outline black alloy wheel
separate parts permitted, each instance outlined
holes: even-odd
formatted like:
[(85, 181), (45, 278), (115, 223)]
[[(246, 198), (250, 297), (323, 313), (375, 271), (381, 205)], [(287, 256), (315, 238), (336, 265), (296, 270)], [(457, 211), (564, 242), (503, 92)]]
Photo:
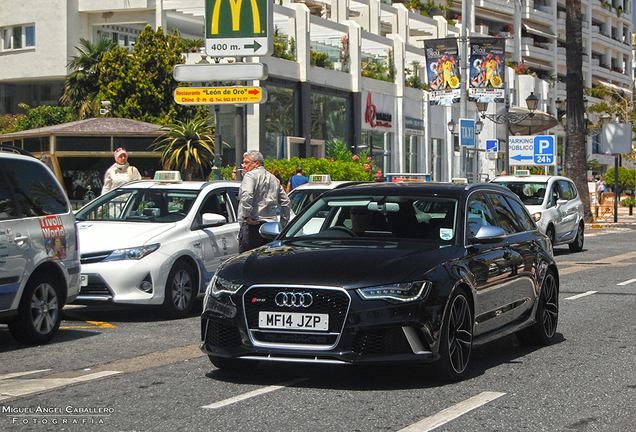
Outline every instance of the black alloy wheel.
[(43, 344), (48, 342), (57, 334), (61, 321), (61, 310), (63, 306), (61, 291), (56, 281), (49, 279), (45, 276), (39, 275), (27, 282), (19, 305), (17, 318), (9, 323), (9, 329), (13, 337), (22, 344)]
[(445, 381), (458, 381), (464, 377), (468, 368), (472, 349), (473, 331), (473, 315), (471, 307), (465, 293), (461, 290), (454, 293), (451, 299), (443, 324), (440, 345), (440, 358), (435, 365), (440, 378)]
[(569, 244), (569, 249), (573, 252), (579, 252), (583, 250), (584, 240), (584, 224), (585, 223), (581, 222), (578, 227), (576, 236), (573, 242)]
[(163, 306), (165, 311), (169, 318), (178, 319), (186, 317), (191, 313), (195, 303), (198, 290), (195, 285), (196, 277), (191, 265), (183, 261), (178, 261), (171, 270), (166, 283)]
[(517, 337), (521, 343), (528, 345), (540, 345), (545, 346), (551, 344), (555, 336), (558, 322), (559, 308), (558, 299), (559, 295), (557, 281), (552, 271), (548, 271), (542, 285), (536, 313), (536, 323), (528, 328), (517, 332)]

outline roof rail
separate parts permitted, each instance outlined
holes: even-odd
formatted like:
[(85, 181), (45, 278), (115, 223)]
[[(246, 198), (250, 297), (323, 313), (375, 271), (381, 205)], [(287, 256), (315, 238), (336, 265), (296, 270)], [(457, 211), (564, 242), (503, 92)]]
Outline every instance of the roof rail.
[(10, 145), (4, 144), (0, 144), (0, 151), (5, 152), (9, 152), (23, 155), (28, 156), (35, 158), (35, 156), (31, 153), (19, 147), (17, 147)]

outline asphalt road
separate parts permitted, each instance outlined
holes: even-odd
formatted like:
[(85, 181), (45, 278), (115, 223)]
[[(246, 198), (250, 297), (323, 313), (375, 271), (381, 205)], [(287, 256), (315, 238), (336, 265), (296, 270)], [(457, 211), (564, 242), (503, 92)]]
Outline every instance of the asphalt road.
[(34, 347), (16, 345), (5, 326), (0, 327), (0, 430), (41, 431), (371, 431), (636, 431), (636, 382), (634, 337), (636, 309), (636, 231), (628, 229), (588, 229), (584, 252), (572, 255), (566, 246), (554, 249), (561, 276), (560, 318), (557, 343), (545, 348), (524, 347), (512, 336), (475, 349), (469, 378), (456, 384), (441, 384), (432, 379), (426, 366), (363, 367), (263, 364), (254, 373), (234, 374), (218, 371), (198, 349), (200, 321), (196, 314), (184, 320), (166, 321), (152, 311), (127, 308), (66, 307), (59, 336), (49, 345)]

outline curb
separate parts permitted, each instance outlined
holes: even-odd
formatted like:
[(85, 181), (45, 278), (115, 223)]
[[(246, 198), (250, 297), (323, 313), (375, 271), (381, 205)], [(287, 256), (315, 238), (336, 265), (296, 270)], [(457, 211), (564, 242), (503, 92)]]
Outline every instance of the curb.
[(601, 223), (586, 223), (585, 225), (586, 229), (592, 229), (613, 228), (623, 228), (636, 229), (636, 223), (613, 222), (605, 222)]

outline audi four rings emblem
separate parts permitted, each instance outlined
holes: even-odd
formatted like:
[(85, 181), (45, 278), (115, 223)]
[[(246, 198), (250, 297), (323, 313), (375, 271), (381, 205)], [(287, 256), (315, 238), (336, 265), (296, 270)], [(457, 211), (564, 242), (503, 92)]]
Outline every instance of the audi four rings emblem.
[(277, 306), (282, 307), (302, 307), (306, 308), (312, 305), (313, 301), (313, 296), (309, 293), (283, 292), (279, 292), (275, 297), (275, 302)]

